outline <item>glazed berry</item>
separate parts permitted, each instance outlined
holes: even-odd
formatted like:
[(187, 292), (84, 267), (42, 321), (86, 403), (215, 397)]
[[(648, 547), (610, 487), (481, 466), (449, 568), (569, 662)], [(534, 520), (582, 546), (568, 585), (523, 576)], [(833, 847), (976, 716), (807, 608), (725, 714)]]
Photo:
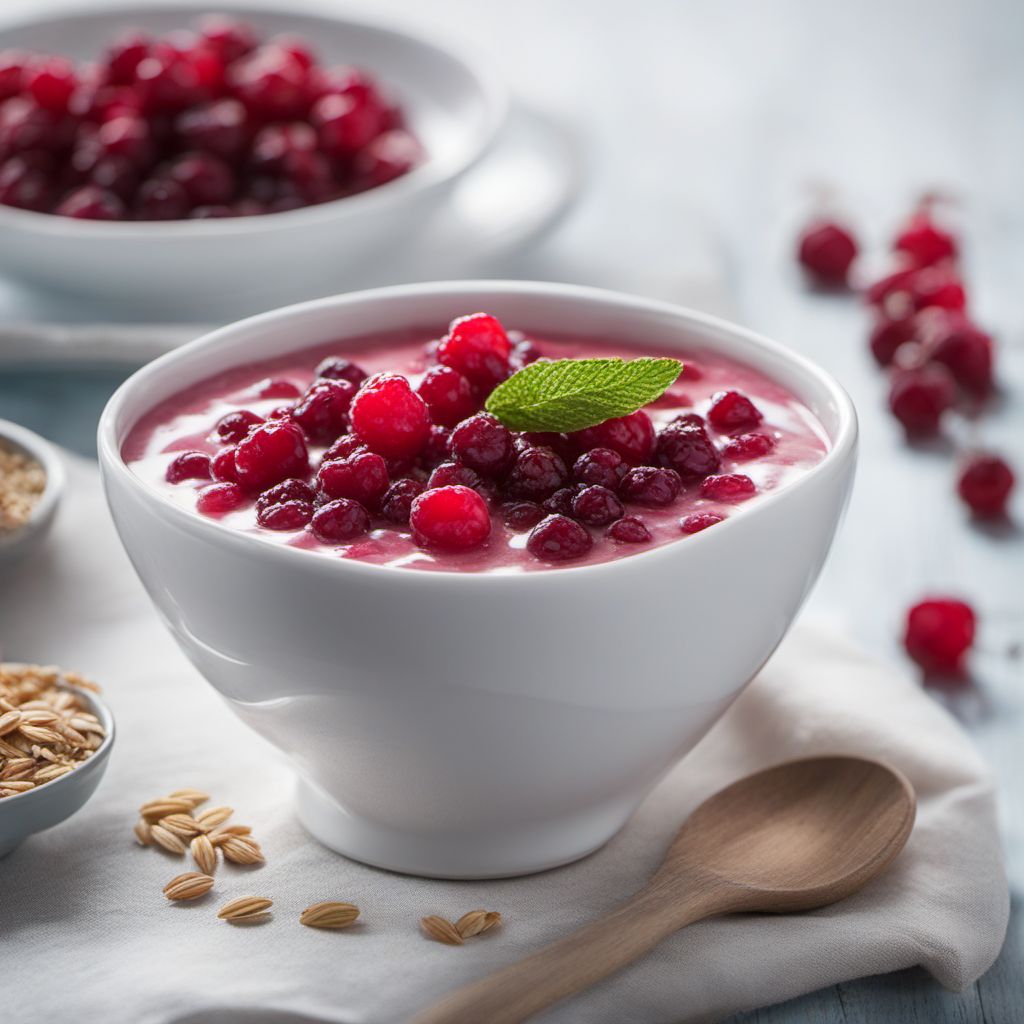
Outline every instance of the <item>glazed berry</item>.
[(806, 228), (800, 236), (798, 247), (798, 259), (803, 268), (819, 283), (831, 286), (846, 284), (850, 267), (858, 253), (858, 246), (852, 234), (846, 227), (832, 221), (817, 221)]
[(349, 433), (341, 436), (328, 447), (322, 456), (321, 463), (339, 459), (346, 459), (359, 452), (364, 452), (369, 450), (365, 444), (354, 434)]
[(579, 484), (558, 489), (541, 503), (545, 512), (562, 515), (571, 518), (573, 514), (573, 503), (576, 496), (582, 488)]
[(213, 432), (216, 438), (225, 443), (231, 444), (236, 443), (244, 438), (252, 427), (264, 422), (262, 417), (248, 410), (242, 409), (224, 415), (216, 424)]
[(615, 451), (630, 465), (637, 465), (650, 461), (655, 445), (655, 431), (652, 421), (646, 412), (640, 410), (624, 417), (609, 419), (598, 425), (576, 432), (570, 436), (577, 446), (578, 452), (598, 448), (606, 448)]
[(961, 314), (949, 313), (928, 317), (921, 328), (925, 349), (929, 359), (946, 366), (959, 386), (974, 398), (983, 398), (989, 395), (993, 388), (993, 344), (991, 336), (978, 328)]
[(316, 368), (315, 377), (337, 380), (344, 380), (354, 385), (358, 388), (368, 376), (367, 372), (353, 362), (344, 358), (331, 356), (321, 361)]
[(508, 376), (511, 347), (505, 330), (496, 318), (484, 313), (476, 313), (453, 320), (447, 334), (438, 347), (438, 359), (440, 363), (458, 372), (472, 384), (481, 389), (491, 390)]
[(873, 356), (879, 365), (885, 367), (892, 364), (900, 347), (916, 338), (915, 320), (910, 317), (891, 319), (885, 316), (878, 316), (869, 336), (869, 345)]
[(318, 379), (310, 386), (291, 412), (292, 419), (302, 427), (310, 441), (315, 444), (329, 444), (336, 440), (348, 427), (350, 407), (357, 390), (356, 386), (345, 380)]
[(428, 488), (435, 488), (458, 485), (478, 489), (482, 486), (482, 479), (476, 471), (465, 465), (456, 461), (447, 461), (437, 466), (431, 473), (427, 484)]
[(291, 478), (274, 485), (261, 493), (256, 502), (256, 508), (258, 512), (271, 506), (291, 502), (314, 503), (316, 499), (316, 493), (312, 486), (304, 481), (296, 478)]
[(924, 437), (938, 433), (943, 413), (952, 405), (955, 395), (954, 381), (948, 370), (940, 364), (930, 364), (918, 368), (898, 370), (893, 375), (889, 398), (890, 410), (903, 426), (908, 436)]
[(477, 548), (487, 540), (491, 530), (491, 519), (485, 500), (475, 491), (465, 486), (447, 486), (425, 491), (413, 501), (410, 518), (414, 538), (420, 546), (446, 551), (463, 551)]
[(451, 433), (449, 447), (452, 457), (486, 476), (500, 476), (510, 467), (515, 454), (512, 433), (491, 414), (479, 413), (461, 422)]
[(569, 476), (565, 463), (550, 447), (529, 447), (519, 452), (504, 484), (505, 491), (510, 497), (524, 500), (541, 501), (568, 482)]
[(205, 515), (218, 516), (233, 511), (242, 505), (245, 499), (245, 492), (238, 484), (229, 482), (211, 484), (200, 491), (197, 501), (197, 510)]
[(682, 532), (686, 534), (694, 534), (723, 521), (726, 517), (720, 513), (710, 512), (698, 512), (689, 515), (681, 519), (679, 525)]
[(317, 472), (316, 483), (318, 492), (327, 499), (348, 498), (358, 501), (368, 509), (377, 509), (390, 483), (387, 465), (380, 455), (370, 452), (355, 453), (347, 459), (323, 462)]
[(702, 423), (680, 419), (663, 429), (657, 437), (656, 458), (660, 465), (673, 469), (686, 481), (698, 480), (716, 471), (720, 464), (719, 454)]
[(186, 451), (176, 456), (169, 464), (166, 471), (165, 477), (168, 482), (174, 484), (190, 479), (203, 479), (207, 480), (212, 479), (211, 458), (207, 453), (196, 451)]
[(566, 561), (581, 557), (591, 550), (593, 542), (589, 531), (574, 520), (562, 515), (548, 515), (531, 532), (527, 541), (527, 550), (537, 558), (546, 561)]
[(253, 428), (236, 447), (234, 459), (238, 482), (248, 491), (262, 491), (273, 484), (290, 477), (303, 477), (308, 470), (308, 456), (305, 437), (301, 429), (295, 424), (283, 421), (269, 421)]
[(54, 212), (60, 215), (77, 219), (109, 221), (123, 220), (127, 215), (127, 211), (121, 199), (112, 192), (104, 190), (94, 185), (87, 185), (71, 193), (56, 207)]
[(957, 484), (958, 494), (976, 517), (996, 519), (1005, 516), (1007, 503), (1015, 483), (1015, 476), (1009, 465), (1002, 459), (994, 455), (976, 454), (969, 458), (962, 467)]
[(275, 378), (260, 382), (255, 389), (259, 398), (297, 398), (302, 393), (298, 387), (289, 381)]
[(649, 530), (642, 520), (636, 516), (624, 516), (612, 524), (606, 532), (608, 537), (621, 543), (629, 543), (633, 544), (650, 542), (652, 538)]
[(934, 598), (917, 603), (908, 612), (904, 637), (905, 648), (910, 656), (929, 674), (957, 676), (962, 674), (964, 657), (974, 642), (976, 619), (972, 608), (963, 601), (947, 598)]
[(728, 458), (738, 461), (747, 461), (762, 457), (771, 452), (775, 446), (775, 441), (771, 436), (761, 433), (747, 433), (733, 438), (723, 449), (723, 454)]
[(586, 487), (574, 497), (572, 506), (573, 518), (584, 524), (592, 526), (601, 526), (606, 525), (622, 517), (624, 510), (623, 504), (614, 492), (600, 485), (592, 485)]
[(503, 507), (504, 521), (506, 526), (515, 531), (520, 532), (531, 529), (546, 515), (545, 510), (539, 505), (533, 502), (523, 501), (507, 503)]
[(707, 477), (701, 484), (700, 493), (702, 497), (723, 502), (737, 502), (745, 500), (755, 494), (757, 489), (755, 484), (748, 476), (740, 474), (724, 474), (716, 476)]
[(647, 466), (641, 466), (630, 469), (623, 478), (619, 488), (620, 497), (625, 501), (652, 507), (659, 507), (671, 504), (677, 498), (681, 485), (681, 478), (675, 470), (668, 468), (658, 468)]
[(282, 531), (289, 531), (302, 529), (310, 523), (314, 513), (314, 505), (310, 502), (294, 500), (290, 500), (257, 508), (257, 521), (259, 525), (267, 529)]
[(345, 498), (339, 498), (320, 507), (313, 515), (309, 525), (312, 533), (321, 542), (327, 544), (343, 543), (363, 534), (370, 528), (370, 518), (366, 510), (359, 502)]
[(736, 391), (723, 391), (714, 395), (706, 418), (716, 430), (726, 433), (742, 432), (757, 426), (763, 418), (761, 413), (745, 395)]
[(905, 255), (919, 267), (924, 267), (947, 260), (954, 260), (957, 256), (957, 245), (954, 237), (935, 223), (926, 211), (921, 211), (913, 215), (897, 235), (893, 243), (893, 249), (897, 252)]
[(48, 57), (34, 62), (25, 70), (24, 85), (27, 91), (40, 108), (54, 114), (63, 114), (67, 109), (68, 103), (78, 84), (74, 68), (68, 60), (60, 57)]
[(385, 495), (381, 507), (381, 512), (384, 518), (397, 525), (404, 526), (409, 526), (412, 503), (427, 487), (422, 482), (409, 478), (396, 481), (390, 486)]
[(214, 480), (225, 482), (237, 482), (237, 472), (235, 466), (235, 446), (230, 446), (221, 450), (213, 459), (211, 465), (211, 472)]
[(628, 468), (621, 455), (611, 449), (603, 448), (595, 448), (581, 454), (572, 466), (573, 481), (587, 485), (598, 485), (615, 491)]
[(406, 378), (395, 374), (381, 373), (367, 379), (352, 401), (350, 416), (353, 432), (372, 450), (386, 457), (410, 457), (420, 453), (430, 434), (430, 417), (426, 404), (411, 388)]
[(473, 414), (478, 409), (478, 403), (468, 380), (456, 371), (446, 366), (438, 366), (427, 371), (416, 391), (426, 403), (434, 423), (448, 427), (452, 427)]

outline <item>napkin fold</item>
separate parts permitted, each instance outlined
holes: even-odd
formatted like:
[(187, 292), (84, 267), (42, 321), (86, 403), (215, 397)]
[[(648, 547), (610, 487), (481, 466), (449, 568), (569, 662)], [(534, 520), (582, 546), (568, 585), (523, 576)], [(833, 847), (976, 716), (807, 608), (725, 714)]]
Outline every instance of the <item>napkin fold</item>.
[[(742, 916), (701, 922), (675, 935), (629, 969), (537, 1018), (547, 1022), (667, 1024), (711, 1020), (853, 978), (921, 964), (948, 988), (963, 989), (995, 960), (1005, 934), (1009, 901), (997, 830), (992, 778), (957, 723), (910, 680), (870, 660), (838, 637), (796, 627), (767, 666), (697, 748), (654, 790), (625, 829), (597, 854), (565, 868), (513, 881), (445, 882), (399, 876), (357, 864), (325, 850), (303, 832), (291, 813), (291, 772), (272, 749), (238, 722), (180, 653), (156, 616), (117, 541), (93, 465), (69, 456), (70, 489), (50, 543), (35, 560), (0, 581), (0, 650), (5, 660), (52, 662), (80, 670), (102, 683), (119, 730), (108, 774), (93, 801), (70, 821), (32, 838), (0, 864), (0, 991), (22, 1024), (65, 1018), (146, 1024), (274, 1021), (391, 1024), (402, 1020), (452, 988), (512, 962), (612, 908), (648, 879), (681, 822), (703, 799), (740, 776), (780, 761), (829, 752), (882, 758), (907, 774), (919, 795), (918, 819), (908, 846), (885, 874), (849, 900), (816, 912), (784, 916)], [(184, 906), (166, 903), (160, 888), (192, 864), (131, 841), (137, 806), (149, 798), (186, 786), (204, 789), (253, 828), (268, 858), (258, 869), (221, 865), (212, 897)], [(418, 919), (432, 912), (453, 918), (476, 906), (502, 911), (505, 926), (455, 949), (428, 941), (419, 934)], [(361, 924), (342, 933), (321, 932), (298, 925), (301, 909), (325, 898), (353, 901), (362, 909)], [(218, 905), (242, 894), (274, 898), (274, 918), (264, 925), (238, 929), (215, 919)]]

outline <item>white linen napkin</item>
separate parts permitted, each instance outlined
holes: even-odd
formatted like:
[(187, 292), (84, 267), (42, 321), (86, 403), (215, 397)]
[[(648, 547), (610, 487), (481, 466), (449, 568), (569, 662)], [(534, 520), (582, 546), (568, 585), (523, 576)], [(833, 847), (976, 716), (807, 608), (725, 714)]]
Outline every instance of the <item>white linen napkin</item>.
[[(996, 826), (992, 779), (959, 726), (913, 683), (830, 636), (797, 627), (757, 679), (694, 752), (653, 792), (626, 828), (601, 851), (571, 866), (524, 879), (458, 883), (402, 877), (353, 863), (321, 847), (303, 832), (291, 813), (291, 774), (273, 750), (238, 722), (181, 655), (153, 611), (115, 537), (93, 464), (69, 457), (70, 490), (48, 547), (0, 585), (0, 643), (5, 660), (52, 662), (81, 670), (102, 683), (119, 728), (109, 773), (92, 802), (72, 820), (32, 838), (0, 864), (0, 993), (21, 1024), (60, 1019), (146, 1024), (283, 1021), (394, 1024), (456, 986), (510, 963), (608, 910), (647, 880), (683, 819), (704, 798), (745, 773), (793, 757), (836, 752), (883, 758), (905, 772), (917, 790), (920, 812), (908, 846), (889, 870), (859, 894), (835, 906), (804, 915), (727, 917), (698, 924), (672, 937), (629, 969), (537, 1018), (551, 1022), (674, 1024), (715, 1019), (856, 977), (922, 964), (945, 986), (962, 989), (988, 969), (1000, 949), (1008, 917), (1008, 895)], [(142, 801), (186, 785), (202, 788), (237, 809), (236, 820), (252, 825), (268, 857), (260, 869), (220, 866), (213, 895), (193, 904), (169, 905), (160, 888), (192, 864), (133, 844), (131, 829)], [(423, 939), (417, 921), (431, 912), (453, 918), (476, 906), (502, 911), (505, 926), (457, 948)], [(362, 908), (361, 925), (341, 933), (300, 927), (297, 915), (309, 903), (326, 899), (352, 900)], [(220, 904), (240, 895), (268, 895), (276, 901), (272, 921), (240, 929), (215, 919)]]

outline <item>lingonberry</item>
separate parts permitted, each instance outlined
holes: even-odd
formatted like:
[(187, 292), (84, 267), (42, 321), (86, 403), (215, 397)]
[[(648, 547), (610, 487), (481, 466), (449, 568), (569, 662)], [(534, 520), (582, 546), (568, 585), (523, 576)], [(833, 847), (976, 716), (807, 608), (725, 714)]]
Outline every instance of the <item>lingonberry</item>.
[(124, 220), (128, 213), (123, 202), (116, 194), (93, 185), (86, 185), (74, 191), (59, 203), (54, 212), (60, 215), (78, 219), (101, 220)]
[(538, 446), (526, 448), (518, 453), (504, 484), (504, 488), (509, 497), (524, 500), (541, 501), (566, 484), (569, 476), (565, 463), (551, 448)]
[(927, 211), (923, 210), (914, 214), (898, 233), (893, 242), (893, 249), (909, 258), (916, 265), (920, 267), (929, 266), (943, 261), (956, 259), (958, 246), (953, 235), (936, 224)]
[(197, 510), (205, 515), (218, 516), (233, 511), (242, 505), (245, 500), (245, 492), (238, 484), (230, 482), (223, 482), (209, 485), (200, 491), (197, 500)]
[(719, 454), (702, 423), (691, 421), (676, 421), (659, 432), (656, 445), (656, 457), (659, 464), (675, 470), (685, 482), (696, 480), (716, 471), (720, 464)]
[(219, 419), (215, 425), (213, 435), (222, 442), (232, 444), (236, 443), (244, 438), (252, 427), (264, 422), (264, 418), (247, 409), (241, 409), (226, 414)]
[(303, 477), (308, 471), (308, 456), (305, 436), (298, 425), (285, 421), (268, 421), (253, 428), (236, 446), (234, 460), (238, 482), (248, 491), (261, 491), (274, 484), (290, 477)]
[(573, 465), (572, 476), (575, 482), (590, 485), (598, 485), (614, 490), (618, 488), (619, 483), (629, 467), (619, 453), (607, 448), (593, 448), (579, 456)]
[(426, 403), (435, 423), (448, 427), (452, 427), (473, 414), (478, 409), (478, 402), (469, 381), (458, 372), (446, 366), (438, 366), (430, 369), (424, 376), (416, 391)]
[(998, 456), (985, 454), (973, 454), (962, 466), (957, 483), (958, 494), (976, 517), (996, 519), (1005, 516), (1007, 503), (1015, 483), (1015, 476), (1007, 462)]
[(15, 50), (0, 51), (0, 102), (18, 95), (23, 89), (26, 69), (31, 59), (28, 54)]
[(636, 465), (650, 461), (655, 443), (655, 431), (652, 421), (646, 412), (640, 410), (627, 416), (609, 419), (598, 425), (578, 431), (570, 436), (580, 452), (599, 447), (614, 450), (630, 465)]
[(299, 424), (313, 444), (331, 444), (347, 429), (349, 421), (349, 410), (357, 390), (356, 386), (346, 380), (317, 379), (307, 390), (296, 405), (291, 414), (294, 421)]
[(330, 156), (342, 160), (348, 160), (380, 134), (383, 126), (382, 110), (376, 98), (370, 94), (351, 91), (339, 94), (334, 93), (323, 96), (314, 103), (310, 111), (310, 122), (317, 130), (320, 149)]
[(290, 500), (257, 508), (257, 521), (260, 526), (271, 530), (286, 531), (299, 530), (309, 524), (314, 514), (314, 506), (311, 502), (295, 500)]
[(763, 418), (761, 413), (748, 397), (737, 391), (732, 390), (715, 393), (707, 415), (708, 420), (715, 429), (725, 433), (743, 432), (757, 426)]
[(438, 359), (440, 363), (458, 372), (478, 388), (490, 390), (507, 377), (509, 370), (509, 358), (511, 347), (505, 330), (497, 319), (485, 313), (476, 313), (453, 320), (447, 334), (438, 347)]
[(565, 561), (575, 559), (584, 555), (591, 549), (593, 542), (589, 530), (574, 520), (562, 515), (554, 514), (546, 517), (532, 530), (527, 540), (527, 550), (537, 558), (547, 561)]
[(210, 153), (197, 152), (181, 155), (170, 165), (167, 172), (169, 177), (183, 188), (190, 202), (194, 205), (206, 205), (228, 203), (233, 197), (236, 185), (234, 172), (226, 162)]
[(213, 459), (211, 465), (212, 479), (223, 482), (237, 482), (237, 472), (235, 466), (235, 446), (230, 446), (221, 450)]
[(98, 150), (108, 156), (122, 158), (135, 167), (144, 166), (151, 162), (154, 156), (155, 147), (150, 126), (141, 116), (127, 115), (113, 118), (100, 125), (95, 140)]
[(134, 83), (137, 67), (149, 55), (152, 41), (148, 35), (136, 29), (130, 29), (119, 35), (108, 49), (105, 56), (106, 76), (109, 82), (115, 85), (130, 85)]
[(426, 488), (425, 484), (420, 481), (410, 478), (395, 481), (388, 489), (381, 504), (381, 512), (384, 518), (397, 525), (405, 526), (409, 525), (412, 503)]
[(450, 437), (450, 431), (436, 424), (431, 426), (428, 439), (419, 457), (424, 467), (429, 468), (449, 459)]
[(411, 509), (410, 520), (414, 538), (420, 546), (448, 551), (463, 551), (478, 547), (486, 541), (491, 531), (491, 519), (485, 500), (474, 490), (464, 486), (446, 486), (428, 490), (414, 499)]
[(946, 266), (924, 267), (912, 276), (909, 290), (915, 309), (936, 308), (958, 311), (966, 307), (966, 292), (960, 279), (952, 269)]
[(606, 525), (622, 517), (624, 510), (622, 502), (613, 491), (600, 485), (589, 485), (575, 495), (572, 505), (573, 518), (589, 526), (601, 526)]
[(221, 14), (212, 14), (201, 17), (198, 24), (200, 37), (205, 45), (215, 50), (225, 63), (231, 63), (246, 55), (256, 48), (258, 40), (255, 30), (247, 21)]
[(513, 437), (510, 431), (491, 414), (479, 413), (464, 420), (452, 431), (449, 442), (449, 449), (452, 457), (476, 470), (483, 475), (492, 477), (501, 475), (510, 467), (515, 453)]
[(140, 186), (136, 200), (135, 214), (137, 219), (145, 221), (157, 221), (182, 219), (186, 217), (190, 208), (188, 196), (181, 184), (162, 176), (147, 180)]
[(776, 442), (772, 436), (762, 433), (747, 433), (735, 437), (726, 444), (723, 450), (725, 456), (736, 461), (748, 461), (765, 456), (774, 449)]
[(872, 283), (867, 289), (865, 295), (869, 304), (888, 309), (895, 299), (898, 306), (908, 305), (912, 306), (911, 291), (912, 285), (918, 273), (918, 268), (912, 267), (901, 267)]
[(542, 502), (542, 508), (547, 512), (566, 516), (571, 518), (573, 514), (573, 503), (582, 486), (578, 484), (560, 488)]
[(232, 163), (241, 156), (249, 141), (250, 129), (246, 108), (238, 101), (229, 97), (206, 104), (202, 104), (181, 112), (174, 122), (175, 133), (187, 149), (211, 154)]
[(890, 318), (880, 314), (875, 320), (869, 338), (869, 345), (873, 356), (879, 365), (885, 367), (892, 364), (900, 347), (916, 339), (916, 329), (914, 317)]
[(681, 531), (686, 534), (696, 533), (708, 528), (722, 521), (726, 518), (723, 514), (712, 512), (696, 512), (682, 518), (679, 524)]
[(47, 57), (31, 62), (26, 69), (23, 82), (27, 91), (40, 108), (55, 114), (63, 114), (67, 109), (68, 103), (77, 86), (77, 79), (74, 68), (70, 61), (60, 57)]
[(290, 381), (278, 378), (269, 378), (258, 383), (254, 389), (259, 398), (297, 398), (302, 393), (298, 387)]
[(338, 498), (320, 507), (313, 515), (309, 524), (312, 534), (321, 542), (327, 544), (338, 544), (351, 540), (367, 531), (370, 525), (369, 513), (359, 502), (346, 498)]
[(526, 501), (506, 503), (503, 507), (504, 521), (506, 526), (515, 531), (520, 532), (531, 529), (546, 515), (545, 510), (539, 505), (534, 502)]
[(976, 625), (975, 613), (969, 604), (957, 599), (935, 597), (916, 604), (908, 611), (903, 642), (909, 655), (929, 674), (957, 676), (962, 674), (964, 657), (973, 644)]
[(306, 70), (294, 56), (277, 47), (263, 46), (231, 64), (228, 69), (228, 83), (232, 93), (246, 108), (250, 115), (265, 121), (286, 121), (302, 117), (307, 110), (309, 100)]
[(317, 472), (316, 481), (318, 492), (327, 499), (350, 498), (358, 501), (368, 509), (377, 509), (390, 483), (386, 461), (378, 454), (371, 452), (360, 452), (345, 459), (323, 462)]
[(611, 524), (606, 532), (607, 536), (621, 543), (645, 543), (650, 542), (652, 538), (649, 530), (641, 518), (634, 516), (624, 516)]
[(170, 52), (165, 48), (161, 53), (154, 52), (139, 63), (135, 72), (135, 89), (141, 101), (143, 110), (148, 114), (175, 114), (189, 106), (206, 99), (195, 67), (178, 53)]
[(429, 436), (430, 426), (429, 410), (424, 402), (411, 388), (406, 378), (395, 374), (380, 373), (368, 378), (353, 399), (350, 411), (352, 430), (371, 450), (390, 458), (414, 457), (422, 450)]
[(198, 451), (186, 451), (176, 456), (169, 464), (164, 477), (169, 483), (176, 484), (188, 479), (204, 479), (208, 480), (212, 478), (211, 458), (208, 454)]
[(369, 450), (361, 440), (353, 434), (349, 433), (341, 436), (324, 452), (321, 462), (326, 462), (339, 459), (346, 459), (358, 452), (364, 452)]
[(850, 268), (859, 251), (856, 240), (848, 228), (834, 221), (816, 221), (803, 230), (798, 241), (798, 258), (800, 263), (813, 279), (822, 284), (833, 286), (846, 284)]
[(701, 484), (700, 493), (702, 497), (724, 502), (737, 502), (745, 500), (756, 493), (756, 485), (748, 476), (741, 474), (724, 474), (705, 478)]
[(921, 321), (922, 340), (927, 357), (934, 362), (943, 364), (951, 373), (957, 384), (970, 395), (976, 398), (984, 398), (990, 394), (994, 385), (993, 362), (993, 342), (991, 336), (977, 327), (963, 313), (922, 314)]
[(367, 372), (350, 360), (340, 357), (332, 356), (324, 359), (317, 366), (315, 370), (316, 377), (338, 380), (344, 380), (354, 385), (358, 388), (368, 376)]
[(953, 403), (955, 395), (954, 380), (946, 367), (940, 364), (930, 364), (920, 367), (896, 370), (893, 374), (889, 397), (890, 410), (903, 426), (908, 435), (921, 437), (935, 434), (939, 429), (942, 415)]
[(459, 485), (479, 490), (482, 484), (482, 477), (474, 470), (458, 461), (448, 461), (442, 463), (433, 469), (429, 477), (427, 487), (432, 488)]
[(314, 503), (316, 499), (316, 493), (313, 487), (304, 481), (296, 478), (291, 478), (274, 485), (262, 492), (257, 499), (256, 508), (258, 512), (265, 508), (287, 502), (295, 502)]
[(29, 153), (8, 158), (0, 167), (0, 204), (41, 212), (48, 208), (52, 200), (53, 186), (50, 174), (30, 158)]
[(360, 186), (367, 188), (380, 186), (406, 174), (421, 161), (423, 154), (422, 148), (417, 140), (404, 130), (394, 130), (381, 133), (366, 144), (357, 154), (353, 162), (353, 171)]
[(649, 466), (632, 467), (624, 476), (619, 488), (619, 494), (624, 501), (652, 507), (659, 507), (671, 504), (677, 498), (681, 485), (681, 479), (678, 473), (670, 468), (657, 468)]

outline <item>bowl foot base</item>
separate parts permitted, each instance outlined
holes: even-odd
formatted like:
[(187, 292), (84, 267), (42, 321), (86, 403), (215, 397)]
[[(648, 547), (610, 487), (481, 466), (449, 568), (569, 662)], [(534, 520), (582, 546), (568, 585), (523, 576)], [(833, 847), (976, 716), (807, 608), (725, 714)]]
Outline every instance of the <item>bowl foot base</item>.
[(521, 824), (511, 830), (490, 829), (473, 834), (438, 832), (425, 835), (399, 829), (351, 813), (306, 779), (299, 781), (297, 792), (297, 814), (302, 825), (322, 844), (351, 859), (398, 873), (445, 879), (481, 879), (510, 877), (535, 873), (573, 862), (599, 849), (625, 824), (638, 801), (623, 801), (604, 805), (581, 814), (550, 821)]

